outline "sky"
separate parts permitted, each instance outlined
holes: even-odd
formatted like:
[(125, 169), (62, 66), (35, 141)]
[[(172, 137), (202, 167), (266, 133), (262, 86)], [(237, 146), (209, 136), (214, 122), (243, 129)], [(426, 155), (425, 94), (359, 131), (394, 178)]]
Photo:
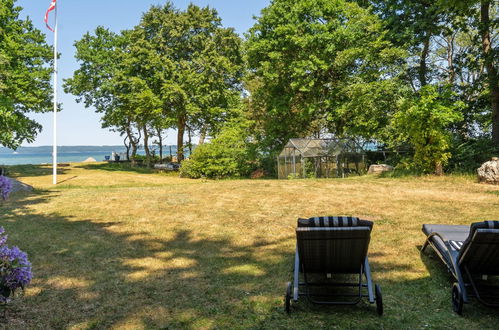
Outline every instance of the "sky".
[[(71, 77), (74, 71), (78, 69), (78, 64), (74, 58), (74, 42), (80, 39), (85, 33), (94, 31), (97, 26), (101, 25), (116, 32), (131, 28), (139, 23), (141, 15), (153, 5), (163, 4), (167, 1), (135, 0), (58, 0), (58, 50), (61, 55), (58, 64), (59, 71), (58, 80), (58, 102), (62, 104), (63, 110), (57, 114), (57, 124), (58, 145), (122, 145), (122, 139), (119, 134), (101, 128), (100, 117), (92, 108), (85, 108), (83, 104), (77, 104), (73, 95), (64, 93), (61, 87), (63, 79)], [(173, 4), (180, 9), (185, 9), (190, 2), (200, 6), (209, 6), (217, 10), (222, 20), (223, 27), (233, 27), (241, 36), (255, 23), (253, 16), (259, 16), (261, 10), (269, 4), (271, 0), (172, 0)], [(46, 28), (43, 19), (46, 10), (50, 4), (50, 0), (18, 0), (16, 4), (22, 7), (21, 18), (29, 17), (33, 22), (35, 26), (47, 35), (47, 42), (53, 45), (53, 33)], [(52, 113), (29, 115), (43, 126), (43, 130), (32, 144), (22, 144), (26, 146), (37, 146), (52, 145), (53, 136)], [(169, 130), (164, 144), (176, 144), (176, 131)]]

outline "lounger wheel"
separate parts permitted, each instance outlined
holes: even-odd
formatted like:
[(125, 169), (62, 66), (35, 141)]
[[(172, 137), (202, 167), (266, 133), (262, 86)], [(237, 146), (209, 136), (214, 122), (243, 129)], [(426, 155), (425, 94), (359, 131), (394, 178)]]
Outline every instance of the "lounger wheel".
[(376, 310), (379, 316), (383, 315), (383, 308), (382, 295), (380, 287), (377, 283), (375, 286), (375, 291), (376, 309)]
[(461, 289), (458, 283), (454, 283), (452, 289), (452, 301), (453, 309), (457, 314), (462, 315), (463, 313), (463, 307), (464, 303), (463, 296)]
[(285, 302), (285, 309), (286, 313), (290, 313), (291, 302), (292, 294), (292, 287), (291, 282), (288, 282), (286, 287)]

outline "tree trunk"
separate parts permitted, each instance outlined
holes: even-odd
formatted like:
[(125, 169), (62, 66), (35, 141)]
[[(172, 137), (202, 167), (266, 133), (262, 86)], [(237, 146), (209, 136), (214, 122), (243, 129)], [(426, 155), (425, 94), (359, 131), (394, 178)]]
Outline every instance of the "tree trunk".
[(189, 154), (189, 158), (192, 153), (192, 134), (190, 126), (187, 126), (188, 134), (188, 142)]
[(490, 19), (489, 15), (490, 7), (490, 0), (481, 0), (481, 25), (482, 45), (485, 65), (487, 72), (489, 88), (492, 113), (492, 139), (495, 145), (499, 147), (499, 81), (497, 69), (494, 65), (494, 60), (493, 56), (494, 54), (491, 42), (490, 27)]
[(206, 125), (204, 125), (201, 127), (200, 134), (199, 145), (200, 145), (204, 144), (204, 140), (205, 142), (207, 128)]
[(144, 138), (143, 136), (145, 155), (146, 153), (146, 166), (149, 167), (150, 167), (151, 163), (151, 157), (149, 148), (148, 144), (148, 140), (149, 138), (146, 125), (143, 125), (142, 130), (143, 130)]
[(132, 167), (134, 167), (136, 164), (136, 158), (137, 150), (138, 148), (136, 143), (131, 143), (132, 147), (131, 162)]
[(178, 130), (177, 135), (177, 160), (180, 164), (184, 159), (184, 137), (186, 122), (185, 117), (181, 116), (180, 116), (178, 120), (177, 127)]
[(420, 63), (418, 72), (420, 84), (421, 85), (420, 87), (427, 85), (427, 63), (426, 63), (429, 52), (430, 44), (430, 33), (427, 32), (425, 38), (423, 42), (423, 49), (421, 53)]
[(447, 51), (447, 58), (449, 74), (449, 84), (453, 85), (454, 84), (455, 76), (455, 71), (453, 59), (454, 59), (454, 46), (455, 34), (452, 34), (447, 41), (447, 46), (448, 44)]
[(139, 146), (139, 145), (141, 138), (141, 132), (139, 128), (138, 131), (138, 137), (135, 139), (133, 139), (133, 131), (132, 134), (132, 140), (130, 141), (133, 141), (132, 146), (132, 166), (135, 166), (136, 164), (136, 157)]
[(160, 164), (162, 164), (163, 158), (163, 141), (161, 131), (161, 129), (157, 129), (158, 138), (159, 142), (159, 150), (160, 160)]
[(439, 176), (443, 175), (443, 167), (441, 162), (439, 161), (437, 161), (435, 165), (435, 174)]
[(131, 159), (131, 163), (132, 167), (136, 165), (135, 156), (137, 152), (137, 144), (135, 138), (134, 140), (132, 129), (129, 122), (128, 123), (128, 127), (126, 128), (126, 132), (128, 137), (130, 146), (131, 146), (132, 152), (131, 156), (129, 155), (128, 154), (128, 148), (127, 151), (127, 156), (130, 161)]
[(123, 141), (124, 145), (126, 149), (127, 162), (128, 161), (130, 160), (130, 153), (129, 155), (130, 149), (130, 143), (127, 143), (127, 141), (129, 138), (128, 133), (127, 135)]

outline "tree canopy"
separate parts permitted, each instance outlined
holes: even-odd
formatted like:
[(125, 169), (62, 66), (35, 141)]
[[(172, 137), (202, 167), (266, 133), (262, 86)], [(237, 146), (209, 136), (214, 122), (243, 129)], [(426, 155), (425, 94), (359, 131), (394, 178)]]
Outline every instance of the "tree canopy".
[(263, 10), (254, 27), (250, 29), (246, 47), (249, 70), (248, 80), (255, 80), (251, 85), (251, 98), (262, 123), (269, 138), (277, 142), (276, 147), (280, 147), (289, 137), (307, 135), (319, 135), (325, 132), (338, 134), (354, 134), (370, 138), (379, 134), (394, 108), (391, 101), (399, 92), (401, 67), (406, 52), (396, 47), (387, 39), (381, 19), (355, 3), (339, 0), (332, 1), (320, 0), (289, 1), (277, 0)]
[[(191, 4), (185, 11), (179, 11), (169, 1), (163, 6), (154, 6), (144, 14), (139, 25), (131, 30), (116, 34), (102, 27), (97, 28), (93, 35), (89, 34), (75, 44), (77, 51), (76, 56), (81, 65), (72, 78), (65, 81), (66, 91), (73, 93), (88, 106), (94, 105), (98, 111), (103, 113), (104, 126), (118, 127), (130, 135), (132, 124), (141, 133), (147, 155), (150, 135), (161, 135), (161, 130), (172, 127), (178, 130), (178, 159), (183, 159), (184, 134), (187, 128), (194, 131), (217, 131), (221, 123), (230, 117), (231, 109), (238, 104), (243, 64), (240, 52), (241, 40), (232, 29), (223, 28), (216, 11), (208, 7), (202, 8)], [(134, 141), (133, 137), (129, 136), (129, 141)]]
[[(200, 164), (208, 164), (217, 173), (223, 173), (216, 159), (231, 166), (230, 174), (248, 172), (247, 161), (240, 162), (237, 158), (251, 159), (251, 166), (273, 164), (273, 155), (292, 137), (348, 136), (389, 148), (396, 154), (400, 148), (407, 148), (405, 160), (394, 158), (397, 163), (423, 171), (440, 173), (451, 159), (482, 159), (476, 155), (459, 155), (462, 146), (480, 145), (475, 153), (490, 154), (499, 149), (498, 7), (496, 2), (485, 0), (464, 1), (390, 0), (273, 0), (261, 13), (243, 41), (232, 29), (223, 27), (216, 11), (211, 8), (192, 5), (180, 11), (169, 2), (162, 6), (152, 6), (133, 29), (115, 33), (101, 26), (75, 43), (80, 68), (65, 83), (66, 90), (76, 95), (80, 101), (102, 113), (103, 125), (121, 133), (134, 154), (141, 142), (149, 158), (149, 145), (154, 142), (162, 146), (163, 131), (169, 127), (177, 130), (178, 159), (182, 160), (186, 132), (190, 148), (193, 134), (200, 135), (200, 145), (208, 135), (212, 145), (200, 148), (189, 168), (201, 174)], [(241, 143), (235, 143), (235, 137), (241, 138)]]
[(15, 149), (25, 142), (33, 142), (35, 138), (42, 128), (40, 124), (29, 118), (29, 112), (46, 112), (52, 110), (52, 93), (50, 81), (52, 71), (50, 67), (53, 55), (52, 48), (46, 44), (45, 37), (39, 30), (35, 28), (29, 18), (23, 20), (19, 18), (21, 7), (15, 5), (15, 0), (0, 0), (0, 145)]

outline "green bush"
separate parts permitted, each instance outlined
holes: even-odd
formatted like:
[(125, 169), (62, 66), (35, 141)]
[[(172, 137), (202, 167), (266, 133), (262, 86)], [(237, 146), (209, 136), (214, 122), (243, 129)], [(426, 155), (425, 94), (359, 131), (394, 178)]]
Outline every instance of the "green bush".
[(495, 146), (491, 139), (483, 137), (481, 138), (471, 139), (464, 142), (456, 138), (453, 142), (451, 149), (452, 156), (446, 169), (449, 171), (457, 173), (474, 173), (481, 164), (495, 156), (499, 156), (499, 148)]
[(217, 137), (208, 143), (198, 146), (194, 151), (189, 160), (183, 161), (180, 173), (181, 177), (196, 178), (204, 177), (211, 178), (243, 177), (248, 176), (255, 167), (255, 161), (253, 144), (249, 142), (248, 131), (248, 123), (240, 118), (230, 123), (223, 129)]
[(402, 101), (400, 105), (400, 111), (394, 115), (393, 126), (398, 134), (397, 138), (398, 142), (405, 142), (414, 148), (414, 154), (411, 160), (407, 165), (411, 169), (425, 173), (429, 173), (442, 174), (443, 167), (447, 164), (451, 155), (450, 151), (451, 137), (448, 128), (451, 124), (462, 119), (460, 111), (462, 107), (462, 103), (454, 100), (454, 96), (451, 90), (447, 87), (440, 88), (428, 85), (423, 87), (415, 97), (409, 98)]

